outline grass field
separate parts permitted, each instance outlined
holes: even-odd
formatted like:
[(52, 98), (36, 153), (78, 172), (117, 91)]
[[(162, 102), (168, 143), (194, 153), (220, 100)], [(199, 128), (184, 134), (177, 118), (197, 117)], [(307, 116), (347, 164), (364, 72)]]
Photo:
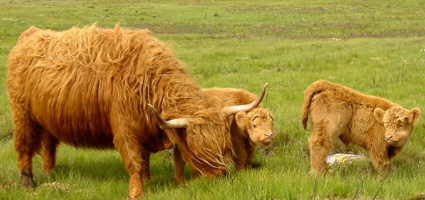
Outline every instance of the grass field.
[[(417, 106), (424, 111), (425, 93), (425, 13), (425, 2), (418, 0), (390, 1), (337, 0), (333, 1), (313, 0), (298, 0), (276, 1), (269, 0), (247, 1), (184, 0), (180, 1), (74, 1), (16, 1), (0, 0), (0, 199), (126, 199), (128, 192), (128, 176), (118, 152), (78, 149), (64, 145), (59, 146), (57, 168), (53, 177), (43, 177), (41, 170), (41, 156), (34, 156), (34, 178), (39, 187), (32, 191), (21, 188), (12, 138), (12, 126), (5, 86), (8, 53), (21, 33), (32, 25), (45, 29), (64, 30), (77, 25), (81, 27), (95, 22), (104, 27), (112, 27), (118, 22), (123, 26), (135, 29), (148, 28), (160, 39), (173, 48), (176, 55), (188, 65), (188, 73), (198, 81), (201, 87), (231, 87), (245, 89), (258, 94), (265, 82), (270, 83), (263, 106), (272, 110), (275, 117), (275, 129), (278, 136), (273, 146), (259, 149), (254, 160), (255, 168), (246, 172), (236, 173), (233, 169), (227, 177), (208, 179), (190, 179), (190, 170), (186, 169), (188, 180), (184, 186), (176, 186), (173, 181), (173, 164), (170, 158), (171, 152), (165, 151), (155, 154), (151, 161), (152, 178), (144, 186), (148, 199), (338, 199), (425, 199), (425, 141), (424, 116), (418, 123), (404, 151), (393, 160), (394, 168), (387, 178), (379, 178), (369, 160), (347, 165), (331, 167), (331, 172), (325, 176), (316, 178), (309, 175), (309, 157), (307, 140), (311, 130), (303, 130), (300, 121), (301, 109), (304, 89), (315, 80), (323, 79), (342, 84), (367, 94), (383, 97), (410, 109)], [(346, 152), (368, 155), (365, 151), (351, 145)]]

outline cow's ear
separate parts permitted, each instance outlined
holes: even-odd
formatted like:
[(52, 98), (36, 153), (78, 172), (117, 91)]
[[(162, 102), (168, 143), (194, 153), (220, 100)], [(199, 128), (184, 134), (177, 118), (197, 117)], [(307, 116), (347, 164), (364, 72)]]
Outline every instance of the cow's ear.
[(385, 113), (385, 111), (380, 108), (377, 108), (375, 109), (373, 115), (374, 113), (375, 120), (381, 124), (383, 124), (383, 117)]
[(410, 110), (409, 113), (409, 123), (412, 123), (413, 125), (417, 123), (419, 120), (421, 113), (420, 109), (418, 108), (414, 108)]
[(242, 111), (240, 112), (238, 112), (235, 116), (236, 123), (240, 129), (246, 130), (245, 129), (247, 128), (248, 118), (246, 112)]

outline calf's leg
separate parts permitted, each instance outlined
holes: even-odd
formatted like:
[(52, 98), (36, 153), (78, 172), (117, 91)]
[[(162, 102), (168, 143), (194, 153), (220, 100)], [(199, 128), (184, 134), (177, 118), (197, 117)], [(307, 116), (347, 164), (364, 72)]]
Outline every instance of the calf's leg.
[(312, 133), (308, 141), (309, 144), (310, 154), (311, 173), (315, 175), (319, 175), (323, 174), (328, 171), (326, 160), (327, 155), (328, 155), (332, 148), (332, 143), (331, 139), (328, 134), (326, 129), (321, 127), (315, 126), (317, 127), (313, 127)]
[(252, 167), (252, 165), (255, 153), (256, 146), (254, 145), (252, 146), (250, 146), (247, 150), (247, 157), (245, 165), (245, 169), (251, 169)]
[(391, 169), (392, 165), (391, 160), (388, 156), (388, 151), (387, 153), (386, 149), (382, 148), (379, 152), (379, 150), (372, 149), (370, 152), (370, 155), (372, 162), (376, 169), (379, 175), (386, 175)]
[(147, 152), (143, 152), (142, 154), (144, 162), (144, 166), (142, 167), (143, 169), (143, 178), (151, 179), (150, 178), (151, 174), (150, 173), (150, 157), (151, 153), (146, 151)]

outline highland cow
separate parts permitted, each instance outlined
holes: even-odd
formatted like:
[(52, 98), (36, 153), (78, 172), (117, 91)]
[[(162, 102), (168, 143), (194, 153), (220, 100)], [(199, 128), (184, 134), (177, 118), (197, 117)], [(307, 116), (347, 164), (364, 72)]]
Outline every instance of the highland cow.
[[(118, 24), (112, 29), (102, 29), (94, 25), (80, 29), (75, 27), (62, 32), (43, 30), (32, 27), (23, 33), (19, 38), (16, 45), (9, 54), (7, 79), (7, 86), (14, 127), (14, 146), (17, 153), (18, 166), (22, 184), (30, 188), (34, 188), (32, 160), (33, 154), (42, 151), (44, 173), (48, 174), (55, 168), (55, 156), (57, 147), (60, 142), (83, 148), (117, 149), (121, 155), (126, 169), (130, 177), (129, 192), (130, 198), (144, 196), (142, 176), (146, 173), (145, 168), (146, 164), (145, 155), (164, 149), (164, 141), (168, 141), (177, 148), (182, 159), (200, 174), (209, 177), (225, 174), (232, 159), (232, 144), (227, 116), (236, 113), (239, 109), (248, 110), (260, 103), (259, 99), (249, 105), (223, 108), (223, 106), (203, 98), (200, 88), (196, 84), (186, 73), (184, 64), (173, 56), (172, 51), (158, 40), (147, 30), (131, 30), (120, 28)], [(166, 121), (166, 126), (159, 127), (158, 122), (152, 111), (148, 108), (148, 104), (153, 105), (161, 114)]]
[[(240, 170), (248, 168), (251, 168), (256, 147), (260, 144), (266, 146), (270, 144), (274, 140), (273, 123), (274, 118), (269, 110), (263, 108), (259, 105), (251, 110), (240, 111), (235, 114), (237, 115), (230, 115), (228, 118), (231, 128), (232, 141), (234, 153), (233, 160), (237, 169)], [(245, 90), (229, 88), (218, 88), (202, 89), (202, 95), (207, 99), (228, 107), (236, 105), (244, 105), (257, 100), (255, 99), (263, 99), (267, 83), (258, 98), (253, 94)], [(174, 179), (177, 184), (184, 182), (184, 167), (185, 163), (181, 157), (178, 149), (174, 148), (173, 157), (174, 155), (175, 171)], [(164, 142), (164, 146), (171, 148), (172, 146), (166, 139)], [(159, 121), (163, 121), (159, 113), (158, 114), (153, 106), (152, 108), (157, 115)], [(196, 171), (192, 171), (192, 177), (200, 176)], [(146, 162), (147, 166), (144, 167), (149, 170), (149, 162)], [(149, 155), (146, 156), (145, 160), (149, 160)], [(145, 176), (150, 177), (149, 172)]]
[(377, 97), (361, 94), (354, 90), (341, 85), (328, 82), (323, 80), (320, 80), (313, 83), (306, 88), (304, 96), (304, 104), (302, 110), (302, 121), (304, 128), (306, 128), (309, 114), (311, 120), (312, 132), (308, 141), (310, 150), (311, 172), (314, 174), (324, 174), (328, 169), (326, 163), (326, 157), (336, 142), (340, 139), (344, 144), (353, 143), (368, 150), (372, 161), (379, 174), (384, 174), (391, 169), (391, 159), (402, 151), (412, 132), (415, 124), (419, 121), (421, 111), (417, 108), (407, 110), (400, 106), (387, 100)]

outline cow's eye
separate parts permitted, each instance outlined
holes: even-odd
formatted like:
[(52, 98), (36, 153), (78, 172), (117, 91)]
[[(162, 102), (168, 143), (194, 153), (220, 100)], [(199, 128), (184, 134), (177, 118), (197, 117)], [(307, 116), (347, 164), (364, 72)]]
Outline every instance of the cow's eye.
[(254, 123), (253, 128), (257, 128), (257, 125), (255, 124)]

